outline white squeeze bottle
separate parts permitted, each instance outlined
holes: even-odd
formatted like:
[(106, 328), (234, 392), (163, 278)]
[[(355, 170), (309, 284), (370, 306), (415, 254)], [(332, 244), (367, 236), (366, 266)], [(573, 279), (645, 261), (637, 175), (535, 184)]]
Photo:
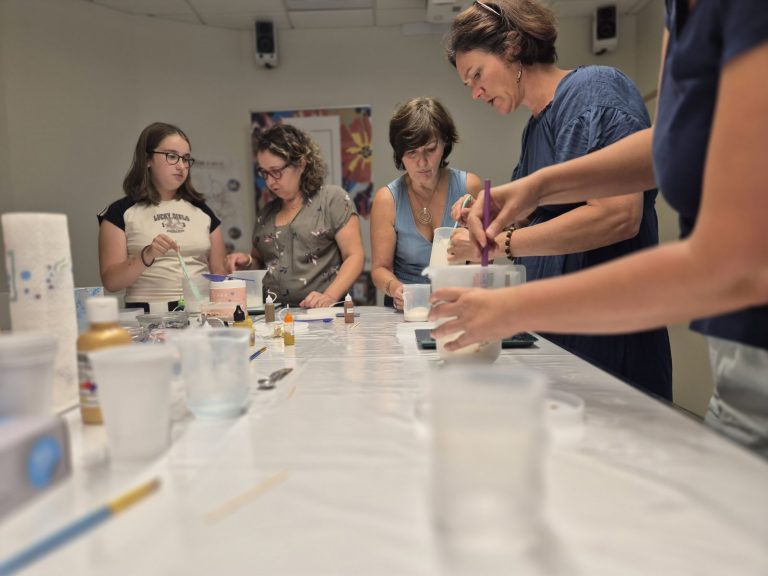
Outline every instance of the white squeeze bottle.
[(98, 394), (98, 385), (93, 376), (93, 372), (88, 353), (96, 349), (125, 344), (131, 344), (132, 340), (130, 334), (118, 324), (119, 315), (117, 298), (112, 296), (91, 297), (86, 300), (85, 306), (89, 329), (82, 333), (77, 340), (78, 373), (80, 408), (83, 424), (99, 424), (103, 423)]

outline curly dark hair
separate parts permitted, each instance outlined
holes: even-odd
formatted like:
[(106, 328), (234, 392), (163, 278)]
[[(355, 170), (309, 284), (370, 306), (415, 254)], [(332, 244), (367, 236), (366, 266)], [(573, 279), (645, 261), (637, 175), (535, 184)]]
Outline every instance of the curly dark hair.
[[(132, 164), (123, 181), (123, 190), (128, 197), (139, 203), (158, 205), (162, 198), (152, 182), (147, 163), (153, 152), (166, 137), (173, 135), (179, 135), (191, 146), (190, 140), (180, 128), (170, 124), (159, 122), (155, 122), (146, 127), (141, 133), (135, 148)], [(191, 180), (191, 168), (186, 179), (177, 191), (177, 196), (192, 203), (200, 203), (204, 201), (204, 196), (193, 188)]]
[(519, 62), (524, 65), (543, 64), (553, 64), (557, 59), (555, 44), (557, 37), (557, 26), (554, 12), (537, 0), (497, 0), (493, 2), (482, 2), (476, 1), (454, 18), (445, 41), (447, 58), (455, 68), (457, 54), (474, 50), (481, 50), (498, 56), (510, 63)]
[(326, 169), (318, 144), (307, 134), (301, 130), (289, 124), (277, 124), (261, 132), (256, 139), (256, 152), (262, 152), (266, 151), (284, 160), (289, 165), (298, 166), (303, 158), (306, 164), (299, 183), (300, 191), (305, 198), (310, 198), (316, 194), (324, 184)]
[(451, 152), (454, 144), (458, 142), (458, 134), (451, 116), (441, 102), (431, 97), (419, 97), (410, 100), (397, 108), (391, 117), (389, 129), (389, 138), (393, 151), (394, 164), (398, 170), (404, 170), (402, 159), (405, 153), (425, 145), (434, 139), (440, 139), (444, 144), (444, 149), (440, 164), (441, 168), (448, 165), (447, 159)]

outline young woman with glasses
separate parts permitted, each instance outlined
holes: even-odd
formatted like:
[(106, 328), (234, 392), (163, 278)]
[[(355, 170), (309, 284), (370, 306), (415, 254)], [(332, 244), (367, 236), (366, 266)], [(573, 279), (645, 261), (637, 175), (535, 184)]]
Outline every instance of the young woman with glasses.
[(177, 306), (182, 293), (182, 270), (177, 256), (180, 250), (190, 274), (197, 275), (208, 272), (225, 273), (225, 249), (218, 218), (206, 204), (202, 195), (195, 190), (190, 179), (190, 169), (194, 163), (189, 139), (180, 128), (166, 123), (153, 123), (143, 130), (137, 142), (131, 167), (123, 182), (125, 197), (111, 204), (99, 216), (99, 258), (102, 283), (106, 289), (113, 292), (125, 289), (125, 302), (128, 307), (142, 307), (148, 312), (150, 303), (163, 303), (171, 310)]
[(357, 212), (346, 191), (336, 185), (324, 185), (325, 165), (317, 144), (304, 132), (290, 125), (278, 124), (259, 134), (256, 147), (257, 170), (275, 197), (257, 216), (253, 236), (253, 247), (250, 254), (234, 253), (227, 257), (228, 270), (263, 268), (269, 270), (263, 281), (264, 289), (274, 292), (281, 303), (310, 308), (330, 306), (342, 300), (363, 270), (364, 252)]

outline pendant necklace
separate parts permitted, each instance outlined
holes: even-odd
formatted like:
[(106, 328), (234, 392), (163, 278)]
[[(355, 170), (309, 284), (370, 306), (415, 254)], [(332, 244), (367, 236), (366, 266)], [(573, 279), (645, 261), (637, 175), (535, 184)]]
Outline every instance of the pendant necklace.
[[(426, 225), (431, 225), (433, 220), (433, 216), (428, 208), (429, 202), (430, 204), (435, 194), (440, 182), (442, 176), (442, 172), (438, 178), (436, 185), (431, 194), (429, 200), (426, 205), (422, 203), (422, 209), (416, 214), (416, 218), (421, 224)], [(414, 195), (418, 200), (418, 196), (414, 189)]]

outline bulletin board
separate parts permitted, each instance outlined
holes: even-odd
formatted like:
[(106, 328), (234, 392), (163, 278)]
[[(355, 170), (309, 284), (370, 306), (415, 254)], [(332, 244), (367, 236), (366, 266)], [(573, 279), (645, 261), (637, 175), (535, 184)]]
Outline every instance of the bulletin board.
[(355, 106), (312, 109), (259, 112), (251, 112), (251, 132), (254, 184), (254, 203), (257, 214), (274, 197), (266, 186), (266, 182), (257, 174), (256, 151), (256, 141), (260, 132), (276, 124), (283, 123), (292, 124), (310, 134), (318, 143), (327, 166), (326, 183), (338, 185), (345, 189), (352, 199), (360, 216), (367, 220), (370, 215), (373, 188), (372, 173), (372, 139), (371, 106)]

